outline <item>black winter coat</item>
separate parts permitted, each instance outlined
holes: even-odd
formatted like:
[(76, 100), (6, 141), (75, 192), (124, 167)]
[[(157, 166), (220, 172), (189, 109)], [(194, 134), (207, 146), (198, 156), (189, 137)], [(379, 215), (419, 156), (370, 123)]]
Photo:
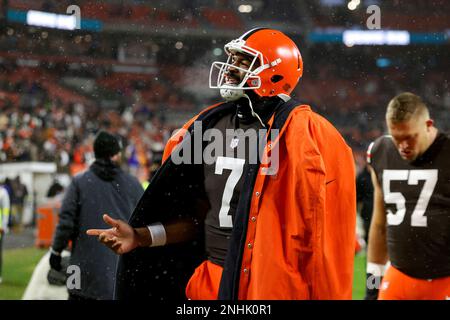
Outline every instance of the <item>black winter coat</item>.
[(124, 172), (119, 168), (105, 162), (97, 160), (87, 171), (75, 177), (72, 181), (65, 194), (59, 216), (59, 221), (52, 246), (55, 251), (62, 251), (68, 244), (69, 240), (72, 240), (72, 251), (70, 264), (79, 266), (81, 273), (81, 289), (68, 289), (70, 293), (86, 298), (97, 299), (113, 299), (115, 276), (118, 256), (100, 242), (94, 237), (86, 235), (86, 230), (94, 228), (108, 228), (102, 218), (103, 214), (107, 213), (113, 218), (127, 221), (143, 193), (143, 189), (138, 180), (134, 177)]

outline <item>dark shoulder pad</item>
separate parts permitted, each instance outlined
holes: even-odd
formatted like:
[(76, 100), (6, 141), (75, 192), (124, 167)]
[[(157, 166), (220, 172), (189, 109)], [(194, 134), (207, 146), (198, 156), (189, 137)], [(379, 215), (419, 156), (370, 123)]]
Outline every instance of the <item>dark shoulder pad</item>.
[(371, 142), (367, 150), (366, 155), (366, 159), (367, 163), (373, 165), (374, 162), (380, 152), (380, 150), (384, 148), (386, 144), (391, 142), (391, 136), (389, 135), (384, 135)]

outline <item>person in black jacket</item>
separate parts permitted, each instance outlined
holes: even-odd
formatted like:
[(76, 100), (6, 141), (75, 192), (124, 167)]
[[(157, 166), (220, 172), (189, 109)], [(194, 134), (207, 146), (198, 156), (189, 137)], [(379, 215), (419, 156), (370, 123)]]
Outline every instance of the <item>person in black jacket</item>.
[(368, 241), (368, 237), (373, 207), (373, 188), (369, 169), (366, 165), (362, 171), (358, 174), (356, 182), (357, 194), (357, 203), (361, 219), (362, 219), (364, 231), (364, 239), (366, 244)]
[(121, 142), (117, 137), (105, 131), (101, 131), (97, 134), (94, 144), (95, 161), (86, 172), (74, 177), (64, 197), (59, 215), (59, 220), (51, 248), (50, 265), (53, 270), (65, 273), (61, 265), (61, 253), (68, 245), (71, 239), (72, 247), (70, 265), (78, 266), (80, 271), (80, 288), (69, 286), (69, 299), (73, 300), (88, 299), (111, 300), (113, 296), (117, 258), (115, 254), (92, 238), (86, 236), (86, 230), (93, 226), (100, 227), (105, 226), (101, 215), (108, 213), (118, 219), (128, 220), (133, 210), (143, 193), (143, 189), (138, 180), (134, 177), (126, 173), (120, 168)]

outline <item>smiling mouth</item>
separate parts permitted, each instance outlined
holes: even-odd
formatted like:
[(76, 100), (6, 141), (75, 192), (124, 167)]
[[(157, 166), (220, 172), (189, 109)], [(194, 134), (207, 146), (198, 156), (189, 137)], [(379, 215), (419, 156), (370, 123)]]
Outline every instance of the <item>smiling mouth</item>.
[(231, 85), (235, 85), (239, 84), (239, 81), (233, 78), (230, 78), (226, 77), (225, 80), (225, 84)]
[(236, 78), (235, 75), (233, 75), (228, 72), (225, 75), (225, 83), (231, 85), (236, 85), (240, 83), (240, 79)]

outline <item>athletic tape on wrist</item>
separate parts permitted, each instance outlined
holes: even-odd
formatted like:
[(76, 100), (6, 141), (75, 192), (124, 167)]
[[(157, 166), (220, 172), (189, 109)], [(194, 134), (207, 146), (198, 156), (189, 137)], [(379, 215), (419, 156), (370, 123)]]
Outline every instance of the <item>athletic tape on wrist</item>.
[(366, 272), (368, 273), (378, 277), (383, 276), (386, 268), (386, 265), (369, 262), (367, 263)]
[(152, 241), (152, 243), (150, 247), (163, 246), (166, 244), (167, 240), (166, 232), (164, 226), (160, 223), (159, 222), (147, 226), (148, 229), (150, 233)]

